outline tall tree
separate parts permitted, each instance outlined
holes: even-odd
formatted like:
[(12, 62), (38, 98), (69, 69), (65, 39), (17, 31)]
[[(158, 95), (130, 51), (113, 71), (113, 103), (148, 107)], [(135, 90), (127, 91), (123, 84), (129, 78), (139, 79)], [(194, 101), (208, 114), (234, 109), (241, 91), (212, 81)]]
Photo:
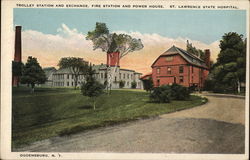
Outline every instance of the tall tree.
[(79, 77), (81, 74), (85, 75), (87, 71), (88, 67), (88, 62), (84, 61), (82, 58), (74, 57), (63, 57), (65, 58), (61, 58), (58, 65), (61, 68), (59, 69), (65, 68), (69, 69), (72, 75), (73, 75), (74, 83), (74, 88), (76, 89), (79, 79)]
[(82, 94), (85, 96), (87, 96), (91, 98), (93, 102), (93, 107), (95, 111), (96, 105), (96, 98), (102, 94), (103, 94), (104, 86), (105, 85), (103, 85), (97, 81), (96, 80), (94, 77), (95, 71), (92, 69), (91, 64), (87, 71), (86, 77), (86, 81), (82, 84), (81, 89)]
[(35, 84), (44, 84), (47, 79), (45, 73), (42, 69), (40, 65), (37, 60), (38, 59), (31, 56), (29, 56), (25, 65), (23, 69), (23, 73), (21, 79), (21, 83), (31, 85), (32, 91), (33, 92), (34, 92)]
[(241, 82), (245, 82), (246, 74), (246, 38), (244, 41), (243, 36), (244, 35), (239, 35), (238, 33), (234, 32), (230, 32), (224, 34), (221, 41), (220, 42), (220, 49), (221, 49), (216, 62), (212, 71), (213, 76), (215, 80), (216, 86), (219, 86), (232, 87), (233, 90), (238, 92), (238, 94), (241, 90)]
[[(89, 31), (86, 38), (87, 40), (91, 40), (93, 43), (93, 48), (94, 50), (99, 49), (106, 53), (118, 52), (120, 53), (119, 58), (120, 59), (128, 54), (128, 53), (133, 52), (139, 50), (143, 48), (143, 45), (140, 39), (133, 38), (129, 35), (125, 34), (122, 34), (110, 33), (105, 23), (101, 23), (97, 22), (94, 30), (93, 31)], [(107, 88), (108, 86), (111, 90), (111, 83), (116, 70), (116, 67), (111, 74), (111, 70), (109, 66), (107, 67), (108, 77), (108, 81)]]
[(187, 52), (192, 54), (198, 57), (203, 60), (205, 60), (205, 55), (204, 51), (203, 51), (200, 49), (196, 49), (196, 47), (192, 46), (192, 43), (189, 43), (188, 39), (187, 42), (186, 48)]

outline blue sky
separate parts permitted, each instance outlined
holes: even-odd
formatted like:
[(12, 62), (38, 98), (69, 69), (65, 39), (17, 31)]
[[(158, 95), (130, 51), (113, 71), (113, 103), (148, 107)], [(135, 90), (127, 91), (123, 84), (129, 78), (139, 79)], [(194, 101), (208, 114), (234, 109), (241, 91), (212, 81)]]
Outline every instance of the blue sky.
[(221, 39), (222, 35), (225, 33), (234, 31), (240, 34), (246, 35), (246, 12), (242, 10), (124, 10), (98, 9), (100, 10), (92, 9), (91, 10), (85, 9), (38, 9), (16, 8), (14, 10), (14, 25), (22, 25), (24, 31), (27, 30), (33, 30), (41, 32), (45, 34), (57, 34), (57, 30), (62, 24), (66, 24), (70, 28), (75, 28), (80, 32), (86, 34), (89, 30), (93, 30), (96, 22), (105, 22), (110, 30), (113, 31), (139, 32), (143, 34), (147, 33), (150, 34), (155, 33), (165, 37), (176, 38), (180, 37), (193, 39), (208, 44)]

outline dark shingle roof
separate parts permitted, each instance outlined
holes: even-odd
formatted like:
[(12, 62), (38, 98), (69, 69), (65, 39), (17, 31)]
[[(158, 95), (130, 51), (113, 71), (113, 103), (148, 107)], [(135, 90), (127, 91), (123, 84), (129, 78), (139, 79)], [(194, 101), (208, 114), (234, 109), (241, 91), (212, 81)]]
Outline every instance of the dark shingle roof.
[(160, 56), (164, 56), (176, 54), (180, 54), (185, 60), (192, 64), (204, 67), (208, 68), (207, 67), (204, 61), (199, 58), (196, 56), (180, 48), (173, 46), (172, 47), (167, 50), (167, 51), (160, 55)]

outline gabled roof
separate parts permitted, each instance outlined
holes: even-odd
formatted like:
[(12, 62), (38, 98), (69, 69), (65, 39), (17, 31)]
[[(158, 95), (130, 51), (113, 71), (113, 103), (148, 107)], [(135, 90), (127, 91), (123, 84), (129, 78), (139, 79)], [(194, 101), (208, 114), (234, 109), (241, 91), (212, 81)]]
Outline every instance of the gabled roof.
[(207, 67), (204, 61), (196, 56), (180, 48), (173, 46), (170, 48), (162, 54), (156, 59), (152, 65), (153, 66), (158, 59), (163, 56), (166, 56), (178, 54), (182, 56), (188, 63), (198, 66), (207, 68)]

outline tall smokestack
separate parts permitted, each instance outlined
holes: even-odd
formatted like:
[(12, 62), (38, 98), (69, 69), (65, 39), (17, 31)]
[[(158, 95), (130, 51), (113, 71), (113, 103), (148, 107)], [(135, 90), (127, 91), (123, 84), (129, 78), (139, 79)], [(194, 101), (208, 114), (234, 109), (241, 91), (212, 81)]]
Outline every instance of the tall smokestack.
[(211, 50), (207, 49), (205, 51), (205, 63), (208, 68), (210, 68), (210, 51)]
[[(16, 26), (15, 31), (15, 49), (14, 58), (14, 62), (21, 62), (22, 60), (22, 56), (21, 51), (22, 53), (21, 46), (22, 46), (21, 41), (21, 26)], [(12, 86), (18, 86), (20, 81), (20, 77), (16, 75), (11, 74), (13, 75), (12, 78)]]
[(16, 26), (15, 37), (15, 48), (14, 61), (19, 62), (21, 62), (22, 59), (21, 58), (22, 54), (20, 53), (22, 52), (21, 47), (22, 46), (21, 39), (21, 28), (23, 27), (19, 26)]

